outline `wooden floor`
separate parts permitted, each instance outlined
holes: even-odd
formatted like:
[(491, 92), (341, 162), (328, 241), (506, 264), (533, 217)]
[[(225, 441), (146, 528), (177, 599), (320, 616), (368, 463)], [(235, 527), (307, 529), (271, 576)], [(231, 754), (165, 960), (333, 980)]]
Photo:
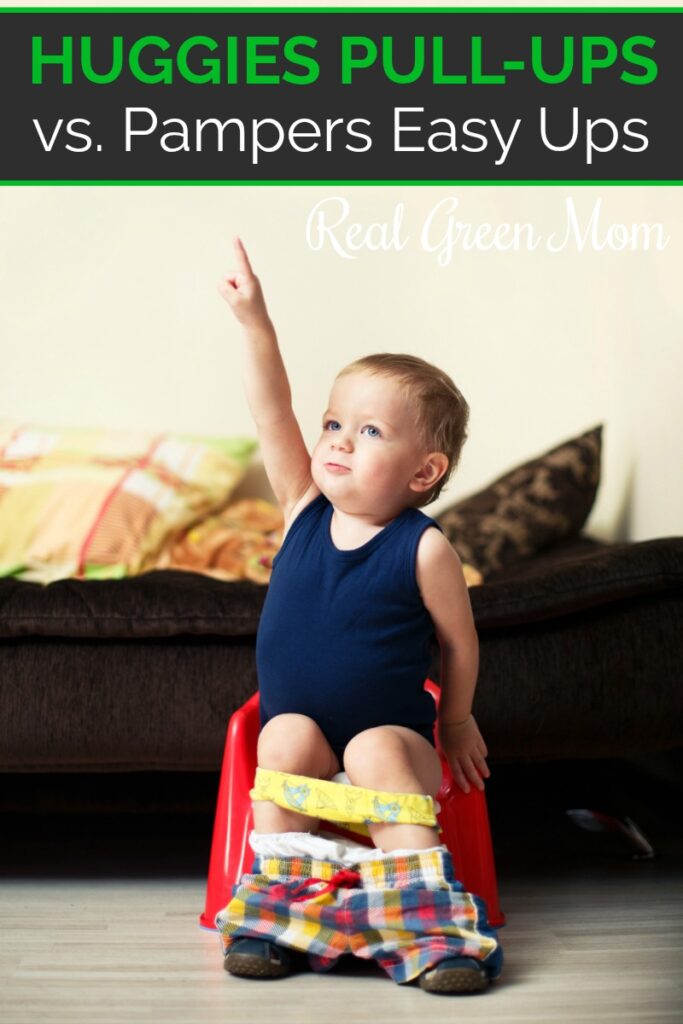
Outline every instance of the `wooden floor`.
[(413, 986), (397, 986), (375, 965), (346, 957), (330, 974), (306, 973), (267, 983), (235, 978), (223, 972), (217, 937), (199, 928), (210, 823), (205, 816), (44, 816), (5, 815), (0, 888), (0, 1019), (4, 1024), (73, 1023), (120, 1024), (156, 1020), (187, 1023), (348, 1021), (377, 1024), (450, 1021), (526, 1022), (618, 1022), (622, 1024), (681, 1024), (683, 1016), (683, 833), (659, 814), (644, 822), (661, 855), (651, 862), (636, 862), (618, 837), (579, 831), (558, 808), (542, 808), (526, 799), (510, 804), (516, 783), (502, 801), (489, 796), (498, 860), (501, 901), (509, 923), (500, 932), (506, 959), (502, 977), (483, 995), (464, 997), (432, 996)]

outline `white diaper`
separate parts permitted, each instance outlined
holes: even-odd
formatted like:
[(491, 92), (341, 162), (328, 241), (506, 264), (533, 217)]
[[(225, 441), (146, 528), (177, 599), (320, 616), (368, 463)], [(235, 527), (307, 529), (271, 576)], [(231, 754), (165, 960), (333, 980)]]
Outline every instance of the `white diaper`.
[[(376, 860), (393, 856), (411, 854), (417, 852), (413, 849), (401, 849), (386, 853), (379, 849), (347, 841), (340, 837), (330, 838), (330, 833), (317, 835), (309, 832), (259, 833), (252, 830), (249, 835), (249, 843), (255, 854), (271, 857), (309, 856), (317, 860), (327, 860), (341, 863), (345, 866), (351, 866), (363, 860)], [(419, 851), (420, 853), (448, 849), (443, 845)]]

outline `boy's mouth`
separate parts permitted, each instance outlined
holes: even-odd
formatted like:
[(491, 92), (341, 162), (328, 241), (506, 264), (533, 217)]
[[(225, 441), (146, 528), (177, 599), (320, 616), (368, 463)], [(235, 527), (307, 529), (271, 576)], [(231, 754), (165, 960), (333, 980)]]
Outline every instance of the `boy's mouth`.
[(350, 472), (350, 468), (337, 463), (329, 462), (325, 462), (325, 468), (334, 473), (341, 473)]

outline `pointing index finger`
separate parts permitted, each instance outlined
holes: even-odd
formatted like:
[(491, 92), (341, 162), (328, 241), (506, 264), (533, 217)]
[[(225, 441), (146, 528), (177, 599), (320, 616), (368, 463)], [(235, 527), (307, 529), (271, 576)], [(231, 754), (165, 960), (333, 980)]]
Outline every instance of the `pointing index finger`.
[(233, 242), (238, 270), (243, 273), (249, 276), (253, 276), (253, 273), (250, 262), (243, 244), (241, 240), (238, 236), (234, 236)]

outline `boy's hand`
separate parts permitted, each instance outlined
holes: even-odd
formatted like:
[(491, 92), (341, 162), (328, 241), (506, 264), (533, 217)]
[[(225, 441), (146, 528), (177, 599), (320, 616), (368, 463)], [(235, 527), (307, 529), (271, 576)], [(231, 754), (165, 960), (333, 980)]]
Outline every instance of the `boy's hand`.
[(233, 241), (236, 270), (230, 273), (219, 285), (219, 292), (227, 302), (238, 320), (245, 326), (257, 325), (270, 322), (259, 280), (254, 274), (244, 247), (240, 239), (236, 236)]
[(489, 753), (474, 718), (471, 714), (462, 724), (438, 723), (439, 743), (449, 763), (456, 784), (466, 793), (470, 791), (470, 781), (480, 790), (484, 789), (483, 777), (491, 777), (485, 758)]

